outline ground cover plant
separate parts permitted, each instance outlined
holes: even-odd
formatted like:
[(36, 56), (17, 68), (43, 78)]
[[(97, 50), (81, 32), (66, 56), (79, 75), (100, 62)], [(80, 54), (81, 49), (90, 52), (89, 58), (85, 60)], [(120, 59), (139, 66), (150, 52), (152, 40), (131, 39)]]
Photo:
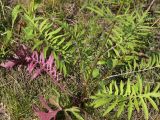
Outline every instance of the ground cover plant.
[(160, 115), (159, 111), (160, 105), (160, 15), (160, 2), (156, 0), (75, 0), (0, 0), (0, 120), (50, 120), (116, 120), (144, 120), (160, 120)]

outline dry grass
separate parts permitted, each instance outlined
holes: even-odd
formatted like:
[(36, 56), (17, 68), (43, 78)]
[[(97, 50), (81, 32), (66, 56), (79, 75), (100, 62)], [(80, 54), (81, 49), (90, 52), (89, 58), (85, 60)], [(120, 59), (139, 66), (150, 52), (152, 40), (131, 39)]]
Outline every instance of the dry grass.
[(54, 88), (48, 77), (44, 76), (39, 77), (37, 80), (33, 80), (33, 81), (30, 80), (30, 76), (24, 71), (20, 70), (18, 71), (14, 70), (10, 71), (0, 70), (0, 102), (4, 103), (9, 112), (12, 119), (13, 120), (31, 120), (35, 117), (33, 113), (32, 106), (35, 102), (36, 103), (38, 104), (38, 96), (40, 95), (44, 95), (44, 93), (46, 97), (49, 96), (54, 95)]

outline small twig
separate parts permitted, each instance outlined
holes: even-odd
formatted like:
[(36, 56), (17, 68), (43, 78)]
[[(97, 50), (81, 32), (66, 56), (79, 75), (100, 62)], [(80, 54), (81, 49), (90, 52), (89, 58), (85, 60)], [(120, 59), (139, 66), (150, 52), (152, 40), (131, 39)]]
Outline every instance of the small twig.
[(146, 11), (147, 13), (149, 11), (156, 0), (152, 0), (152, 1)]
[(156, 67), (147, 68), (149, 69), (144, 69), (136, 71), (132, 71), (124, 73), (117, 74), (109, 76), (103, 79), (104, 80), (111, 78), (125, 75), (137, 73), (146, 71), (151, 70), (156, 68), (160, 68), (160, 66), (154, 66)]
[(151, 28), (152, 27), (157, 23), (160, 21), (160, 18), (159, 18), (152, 24)]
[(152, 120), (156, 120), (154, 119), (152, 119), (154, 118), (149, 114), (149, 116)]

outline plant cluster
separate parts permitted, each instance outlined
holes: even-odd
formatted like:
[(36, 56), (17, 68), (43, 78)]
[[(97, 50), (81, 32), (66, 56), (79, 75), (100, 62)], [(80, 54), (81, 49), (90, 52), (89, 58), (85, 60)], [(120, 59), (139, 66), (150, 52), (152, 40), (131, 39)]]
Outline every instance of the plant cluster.
[[(22, 1), (11, 8), (7, 7), (3, 1), (1, 1), (1, 9), (0, 18), (3, 22), (0, 22), (0, 40), (1, 45), (0, 54), (0, 66), (10, 70), (16, 68), (24, 70), (25, 74), (30, 75), (29, 79), (39, 81), (39, 75), (50, 77), (54, 89), (53, 96), (44, 93), (40, 95), (39, 99), (42, 106), (30, 103), (35, 114), (42, 120), (61, 120), (65, 119), (69, 120), (108, 119), (125, 119), (122, 115), (128, 115), (127, 119), (132, 119), (133, 114), (144, 114), (144, 119), (148, 120), (150, 117), (150, 111), (153, 110), (159, 112), (160, 100), (160, 54), (159, 39), (159, 17), (160, 10), (157, 6), (156, 0), (142, 2), (129, 0), (89, 0), (83, 1), (79, 0), (75, 2), (71, 0), (64, 1), (48, 0), (48, 2), (41, 0), (30, 0), (25, 6)], [(11, 14), (7, 16), (7, 12)]]

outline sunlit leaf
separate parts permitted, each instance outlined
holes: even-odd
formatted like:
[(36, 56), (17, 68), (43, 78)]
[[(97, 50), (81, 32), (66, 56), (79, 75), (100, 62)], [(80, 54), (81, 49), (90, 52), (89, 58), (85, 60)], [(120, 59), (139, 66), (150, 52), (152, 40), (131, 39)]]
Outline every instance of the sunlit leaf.
[(147, 106), (142, 97), (140, 97), (141, 102), (142, 106), (143, 109), (142, 109), (145, 115), (146, 120), (148, 120), (149, 115)]
[(108, 113), (115, 108), (118, 102), (118, 99), (117, 99), (112, 103), (111, 104), (104, 113), (103, 116), (104, 116)]
[(99, 74), (99, 69), (95, 68), (92, 73), (93, 78), (97, 78), (95, 77), (99, 76), (100, 72)]

